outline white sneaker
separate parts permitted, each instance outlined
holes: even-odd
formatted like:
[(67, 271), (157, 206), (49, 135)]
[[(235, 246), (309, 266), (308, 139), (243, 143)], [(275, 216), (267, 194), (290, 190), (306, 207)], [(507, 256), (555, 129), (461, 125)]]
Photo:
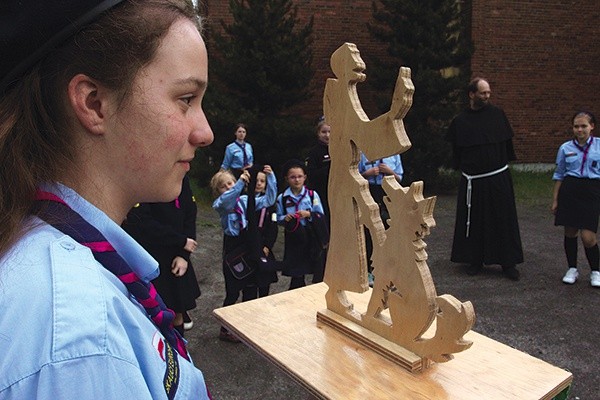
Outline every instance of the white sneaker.
[(600, 287), (600, 272), (598, 271), (592, 271), (591, 274), (590, 278), (591, 286), (594, 287)]
[(183, 322), (183, 327), (185, 331), (192, 329), (194, 324), (191, 318), (187, 312), (187, 311), (183, 313), (183, 318), (184, 324)]
[[(574, 284), (577, 279), (579, 274), (577, 268), (574, 267), (570, 267), (562, 279), (562, 282), (568, 284)], [(598, 284), (600, 287), (600, 276), (598, 276)]]

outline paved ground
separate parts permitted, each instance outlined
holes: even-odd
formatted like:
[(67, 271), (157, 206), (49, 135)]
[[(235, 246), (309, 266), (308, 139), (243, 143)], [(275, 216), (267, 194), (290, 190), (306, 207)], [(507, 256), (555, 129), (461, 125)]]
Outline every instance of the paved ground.
[[(466, 276), (463, 266), (450, 263), (449, 257), (454, 219), (455, 198), (443, 196), (438, 198), (434, 214), (437, 225), (427, 239), (430, 268), (439, 294), (449, 293), (463, 301), (470, 300), (474, 304), (477, 320), (473, 330), (572, 372), (575, 377), (570, 399), (600, 399), (597, 376), (600, 366), (597, 343), (600, 326), (599, 301), (600, 290), (589, 286), (589, 270), (580, 247), (580, 280), (571, 287), (560, 282), (566, 267), (562, 247), (562, 229), (553, 226), (553, 219), (546, 205), (518, 205), (520, 226), (526, 261), (520, 267), (522, 278), (516, 283), (502, 277), (500, 266), (491, 266), (475, 277)], [(244, 345), (221, 342), (217, 338), (219, 326), (211, 311), (221, 306), (224, 295), (224, 288), (221, 269), (221, 231), (216, 215), (211, 209), (199, 211), (198, 219), (199, 229), (198, 240), (201, 248), (195, 255), (195, 268), (202, 290), (197, 309), (191, 313), (196, 325), (186, 335), (195, 362), (203, 370), (215, 400), (240, 399), (259, 399), (263, 400), (294, 399), (306, 400), (309, 396), (302, 388), (272, 365)], [(282, 276), (279, 283), (272, 288), (273, 293), (285, 290), (290, 280)], [(281, 254), (280, 245), (274, 252)]]

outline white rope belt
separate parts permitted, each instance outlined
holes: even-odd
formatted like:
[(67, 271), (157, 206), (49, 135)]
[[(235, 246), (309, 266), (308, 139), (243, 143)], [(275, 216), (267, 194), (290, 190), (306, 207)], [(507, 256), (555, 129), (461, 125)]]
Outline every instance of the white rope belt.
[(463, 172), (462, 171), (462, 175), (467, 179), (466, 202), (467, 208), (466, 233), (466, 237), (469, 237), (470, 226), (471, 204), (472, 184), (472, 180), (477, 179), (484, 178), (496, 175), (508, 169), (508, 165), (507, 165), (493, 171), (481, 174), (473, 175), (469, 175)]

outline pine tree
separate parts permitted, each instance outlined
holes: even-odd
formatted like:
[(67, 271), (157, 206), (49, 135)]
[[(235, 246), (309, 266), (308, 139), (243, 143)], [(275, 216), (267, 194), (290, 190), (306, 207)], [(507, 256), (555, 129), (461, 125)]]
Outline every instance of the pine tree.
[(314, 71), (312, 67), (312, 17), (307, 23), (298, 21), (297, 10), (291, 0), (229, 0), (229, 8), (234, 20), (230, 25), (220, 21), (220, 29), (212, 29), (211, 37), (215, 44), (215, 52), (210, 55), (209, 72), (211, 81), (204, 106), (214, 131), (219, 131), (220, 135), (215, 135), (215, 143), (209, 151), (216, 164), (221, 162), (225, 145), (233, 140), (233, 127), (236, 122), (245, 122), (249, 127), (248, 141), (252, 143), (257, 161), (277, 166), (282, 164), (286, 159), (301, 157), (301, 151), (314, 136), (306, 134), (313, 131), (310, 122), (293, 115), (293, 106), (307, 99), (311, 94), (309, 90)]
[[(379, 90), (389, 89), (395, 80), (400, 65), (410, 67), (415, 90), (412, 107), (404, 121), (413, 147), (402, 155), (405, 172), (404, 184), (423, 179), (427, 186), (442, 189), (443, 182), (439, 178), (439, 167), (449, 165), (450, 147), (445, 139), (445, 133), (450, 122), (463, 105), (464, 91), (470, 76), (469, 62), (472, 51), (468, 27), (462, 1), (454, 0), (379, 0), (380, 7), (374, 2), (373, 15), (377, 24), (368, 26), (374, 38), (387, 44), (388, 61), (376, 63), (369, 78), (372, 85)], [(390, 96), (387, 92), (381, 96), (379, 107), (384, 111), (389, 108)]]
[(219, 54), (212, 60), (217, 78), (238, 95), (241, 103), (245, 109), (256, 111), (260, 117), (276, 115), (309, 97), (307, 89), (313, 74), (311, 69), (312, 57), (311, 45), (313, 20), (299, 29), (295, 29), (298, 24), (297, 7), (293, 7), (292, 0), (230, 0), (230, 10), (234, 19), (232, 24), (221, 23), (225, 35), (216, 35), (215, 40)]

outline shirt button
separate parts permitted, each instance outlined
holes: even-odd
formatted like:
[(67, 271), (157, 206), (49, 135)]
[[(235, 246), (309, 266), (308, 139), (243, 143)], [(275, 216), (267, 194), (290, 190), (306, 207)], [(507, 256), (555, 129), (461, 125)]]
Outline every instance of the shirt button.
[(62, 246), (65, 250), (69, 250), (70, 251), (75, 249), (75, 245), (71, 242), (68, 242), (64, 241), (66, 242), (61, 242), (61, 248)]

